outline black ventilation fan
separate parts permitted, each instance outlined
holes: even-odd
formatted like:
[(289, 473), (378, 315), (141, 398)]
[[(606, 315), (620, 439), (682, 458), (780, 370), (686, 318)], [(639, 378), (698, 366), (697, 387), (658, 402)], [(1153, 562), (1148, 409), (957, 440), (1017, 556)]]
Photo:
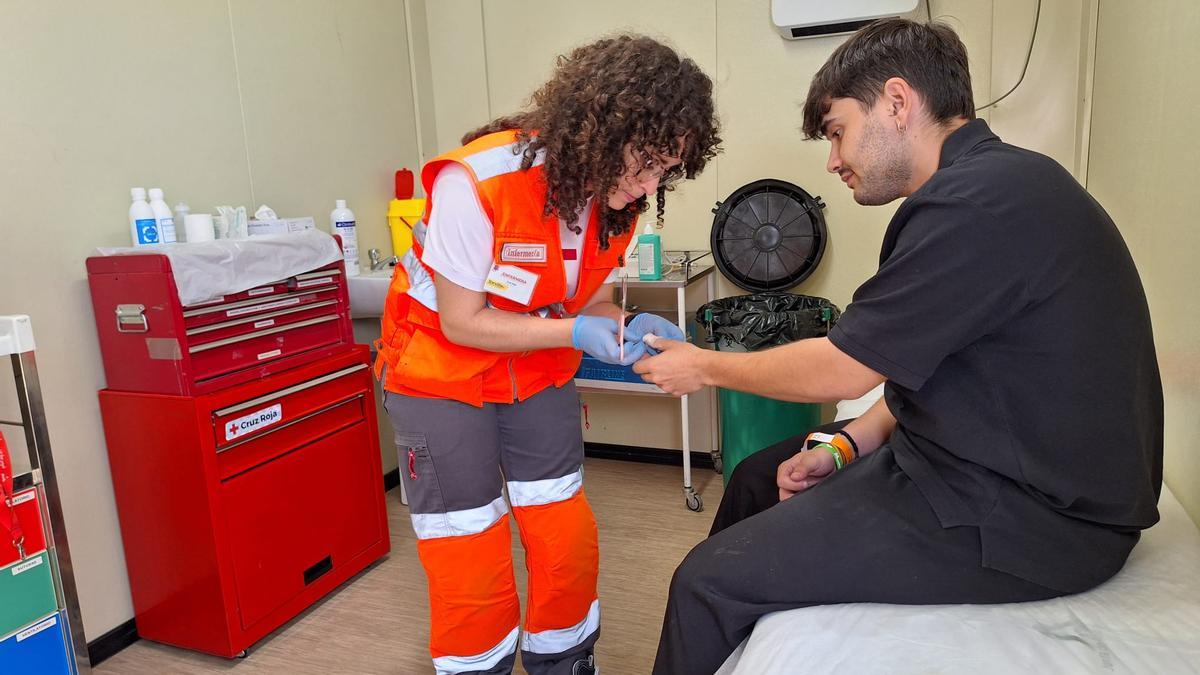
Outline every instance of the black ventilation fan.
[(814, 197), (798, 186), (778, 179), (762, 179), (739, 188), (723, 202), (717, 202), (710, 240), (716, 265), (725, 276), (738, 286), (748, 291), (759, 292), (790, 289), (804, 280), (814, 271), (824, 252), (828, 235), (822, 211), (826, 206), (819, 197)]

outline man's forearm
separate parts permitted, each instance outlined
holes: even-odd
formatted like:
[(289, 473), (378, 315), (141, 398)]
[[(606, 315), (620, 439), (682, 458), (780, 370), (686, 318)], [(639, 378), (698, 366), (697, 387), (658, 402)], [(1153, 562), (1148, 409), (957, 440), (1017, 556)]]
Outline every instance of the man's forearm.
[(775, 399), (798, 402), (822, 402), (858, 398), (882, 381), (883, 377), (844, 354), (826, 338), (812, 338), (758, 352), (744, 353), (716, 352), (705, 351), (705, 384), (752, 393)]

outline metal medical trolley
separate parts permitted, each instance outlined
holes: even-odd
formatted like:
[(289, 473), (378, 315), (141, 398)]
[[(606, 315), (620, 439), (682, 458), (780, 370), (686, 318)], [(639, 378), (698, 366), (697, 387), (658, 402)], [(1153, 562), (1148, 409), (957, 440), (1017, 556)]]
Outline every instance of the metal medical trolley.
[[(717, 277), (713, 275), (714, 267), (710, 259), (703, 260), (710, 254), (706, 251), (666, 251), (667, 257), (677, 257), (659, 280), (648, 281), (629, 276), (626, 283), (629, 289), (643, 288), (671, 289), (675, 291), (675, 308), (677, 326), (686, 334), (688, 330), (687, 322), (686, 289), (697, 281), (705, 280), (705, 302), (710, 302), (715, 298)], [(691, 465), (690, 402), (694, 395), (680, 396), (683, 473), (683, 493), (685, 506), (692, 511), (701, 511), (703, 507), (702, 496), (696, 492), (692, 484)], [(634, 394), (669, 396), (657, 386), (649, 383), (582, 378), (577, 376), (575, 382), (579, 391), (587, 393)], [(698, 394), (707, 398), (710, 406), (710, 432), (711, 448), (714, 461), (719, 461), (718, 438), (718, 421), (716, 412), (715, 389)]]

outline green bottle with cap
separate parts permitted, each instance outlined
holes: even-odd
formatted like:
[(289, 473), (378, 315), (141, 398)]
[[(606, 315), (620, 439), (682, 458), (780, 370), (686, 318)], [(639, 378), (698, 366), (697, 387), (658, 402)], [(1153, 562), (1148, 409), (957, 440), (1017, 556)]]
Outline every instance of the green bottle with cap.
[(658, 280), (662, 278), (662, 260), (661, 237), (654, 230), (654, 222), (647, 222), (643, 232), (637, 239), (637, 254), (638, 274), (639, 280)]

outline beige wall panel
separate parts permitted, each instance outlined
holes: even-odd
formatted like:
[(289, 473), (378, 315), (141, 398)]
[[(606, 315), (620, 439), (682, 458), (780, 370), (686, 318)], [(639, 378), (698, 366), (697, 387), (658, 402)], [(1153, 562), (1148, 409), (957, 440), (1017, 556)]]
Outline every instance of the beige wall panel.
[(429, 62), (432, 73), (433, 106), (435, 110), (437, 147), (426, 153), (431, 157), (455, 148), (466, 131), (480, 126), (490, 118), (487, 95), (488, 79), (481, 0), (439, 0), (425, 4), (428, 37)]
[(218, 200), (244, 204), (250, 197), (226, 2), (217, 0), (177, 3), (124, 0), (111, 3), (3, 3), (0, 7), (0, 78), (7, 92), (0, 99), (0, 144), (8, 161), (0, 163), (0, 200), (14, 214), (2, 224), (3, 240), (0, 256), (0, 313), (26, 313), (32, 315), (41, 380), (87, 635), (91, 639), (133, 617), (96, 393), (104, 385), (83, 262), (96, 246), (130, 245), (127, 216), (130, 186), (163, 187), (171, 203), (210, 204)]
[(1083, 165), (1079, 112), (1086, 107), (1086, 83), (1081, 66), (1090, 55), (1090, 0), (1043, 0), (1032, 54), (1028, 50), (1038, 0), (1020, 0), (1015, 2), (996, 3), (993, 18), (994, 45), (991, 89), (984, 100), (977, 100), (977, 105), (983, 105), (1003, 95), (1018, 82), (1027, 54), (1031, 56), (1025, 79), (1015, 91), (988, 111), (990, 127), (1004, 140), (1051, 156), (1080, 179)]
[(1200, 181), (1196, 158), (1200, 153), (1200, 141), (1193, 132), (1196, 110), (1200, 109), (1200, 93), (1191, 84), (1200, 68), (1200, 4), (1186, 0), (1135, 3), (1101, 0), (1097, 34), (1094, 99), (1087, 186), (1117, 222), (1130, 245), (1145, 284), (1153, 318), (1156, 343), (1166, 399), (1165, 462), (1166, 481), (1195, 520), (1200, 521), (1200, 461), (1195, 450), (1200, 443), (1200, 314), (1200, 277), (1195, 259), (1200, 248), (1200, 229), (1196, 228), (1194, 188)]
[[(424, 0), (405, 0), (411, 70), (415, 75), (415, 86), (413, 87), (421, 156), (418, 163), (409, 167), (415, 172), (427, 161), (436, 155), (438, 146), (437, 131), (437, 117), (434, 98), (434, 85), (428, 25), (428, 3)], [(418, 181), (415, 187), (418, 195), (423, 194)], [(440, 3), (434, 0), (435, 6)]]
[(385, 215), (393, 192), (394, 170), (419, 163), (403, 2), (387, 0), (357, 0), (351, 4), (332, 0), (234, 0), (231, 5), (255, 203), (250, 210), (265, 202), (286, 217), (312, 215), (321, 229), (329, 230), (329, 215), (336, 199), (345, 199), (356, 215), (361, 264), (366, 265), (368, 248), (379, 248), (386, 256), (392, 249)]

